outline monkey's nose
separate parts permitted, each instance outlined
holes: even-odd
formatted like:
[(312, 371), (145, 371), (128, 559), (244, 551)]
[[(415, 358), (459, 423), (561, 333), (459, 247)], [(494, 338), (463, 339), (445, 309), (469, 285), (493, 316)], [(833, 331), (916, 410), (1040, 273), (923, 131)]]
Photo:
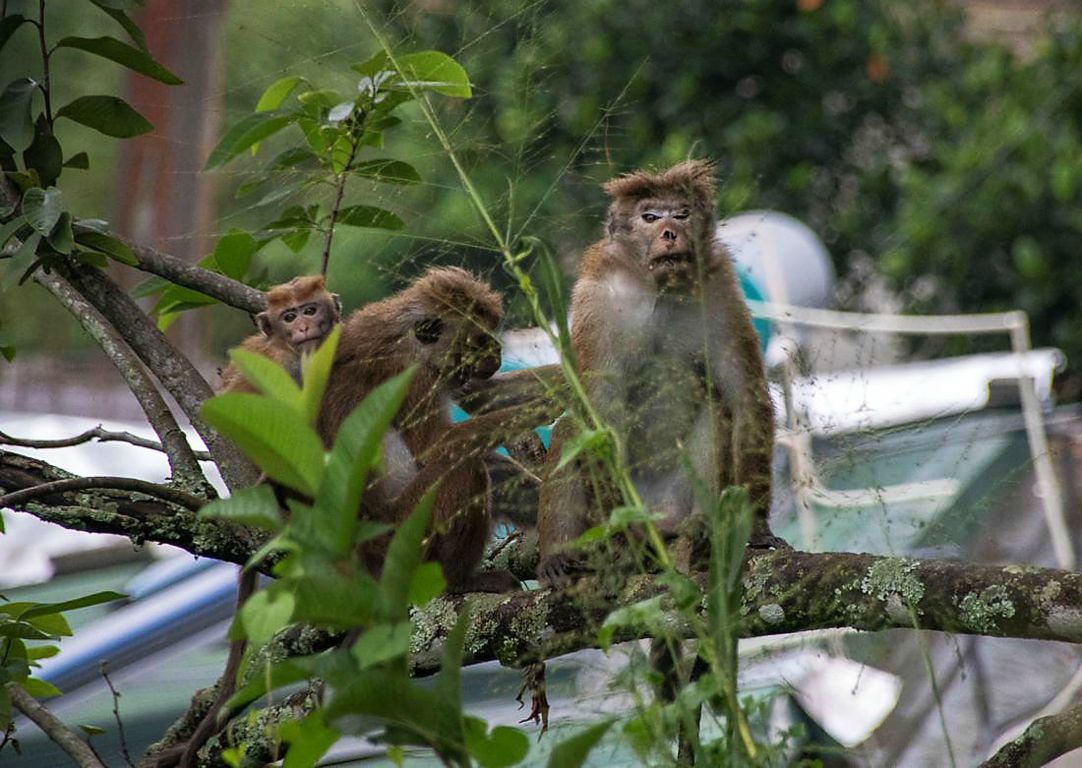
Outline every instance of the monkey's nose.
[(665, 229), (661, 234), (661, 238), (666, 241), (670, 241), (671, 242), (677, 240), (677, 234), (673, 230), (669, 229)]

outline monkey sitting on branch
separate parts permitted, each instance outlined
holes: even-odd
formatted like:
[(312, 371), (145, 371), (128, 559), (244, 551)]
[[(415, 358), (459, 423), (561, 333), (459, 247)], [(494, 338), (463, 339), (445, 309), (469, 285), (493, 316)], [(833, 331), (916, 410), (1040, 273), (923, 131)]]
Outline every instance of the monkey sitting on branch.
[[(702, 161), (687, 161), (661, 172), (636, 171), (605, 183), (610, 201), (606, 237), (588, 248), (581, 261), (572, 299), (572, 345), (590, 404), (615, 433), (632, 482), (663, 537), (673, 537), (700, 513), (694, 483), (704, 482), (715, 495), (732, 484), (747, 487), (755, 514), (750, 544), (755, 547), (788, 546), (772, 534), (769, 524), (774, 419), (759, 345), (726, 248), (715, 237), (713, 164)], [(540, 492), (539, 517), (540, 577), (545, 583), (561, 582), (569, 571), (584, 566), (570, 544), (592, 526), (604, 521), (613, 508), (630, 500), (617, 498), (613, 484), (591, 474), (592, 462), (581, 458), (560, 466), (562, 448), (574, 436), (570, 419), (562, 420), (555, 431)]]
[[(415, 365), (413, 378), (384, 446), (386, 468), (382, 479), (369, 486), (361, 500), (362, 517), (396, 526), (404, 520), (431, 486), (437, 486), (425, 556), (440, 563), (451, 591), (505, 591), (519, 588), (519, 582), (507, 571), (476, 572), (491, 531), (491, 484), (485, 461), (492, 448), (530, 427), (528, 416), (497, 411), (456, 425), (450, 421), (449, 400), (469, 381), (490, 378), (501, 365), (501, 348), (495, 332), (503, 314), (501, 297), (486, 284), (458, 267), (432, 268), (401, 292), (356, 311), (345, 320), (335, 362), (326, 389), (318, 423), (321, 438), (330, 446), (345, 417), (379, 384)], [(361, 548), (367, 565), (377, 573), (381, 567), (387, 544), (386, 536)]]
[[(266, 293), (267, 309), (255, 316), (260, 333), (251, 335), (240, 344), (240, 348), (270, 358), (288, 371), (299, 384), (301, 356), (316, 351), (341, 319), (341, 303), (338, 295), (327, 292), (323, 275), (299, 276), (285, 283), (271, 287)], [(254, 388), (235, 365), (230, 363), (222, 373), (219, 392), (255, 392)]]

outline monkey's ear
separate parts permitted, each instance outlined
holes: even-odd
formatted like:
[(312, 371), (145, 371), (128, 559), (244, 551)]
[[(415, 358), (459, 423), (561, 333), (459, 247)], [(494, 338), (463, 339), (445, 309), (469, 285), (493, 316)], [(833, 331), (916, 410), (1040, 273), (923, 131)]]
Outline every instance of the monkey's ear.
[(342, 312), (342, 305), (340, 295), (335, 293), (329, 294), (332, 299), (336, 310), (340, 316)]
[(441, 318), (437, 317), (427, 317), (416, 322), (414, 328), (415, 337), (423, 344), (429, 344), (437, 342), (440, 338), (443, 330), (443, 322)]
[(256, 323), (262, 333), (269, 338), (273, 333), (273, 325), (267, 312), (262, 312), (256, 315)]

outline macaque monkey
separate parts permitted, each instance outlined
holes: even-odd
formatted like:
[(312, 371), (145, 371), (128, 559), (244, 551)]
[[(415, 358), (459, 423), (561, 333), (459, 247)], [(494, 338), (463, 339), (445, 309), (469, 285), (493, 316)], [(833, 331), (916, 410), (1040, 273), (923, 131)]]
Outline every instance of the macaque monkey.
[[(718, 494), (729, 485), (745, 485), (755, 508), (752, 546), (785, 546), (771, 533), (769, 522), (773, 436), (773, 411), (758, 343), (725, 246), (715, 239), (713, 164), (703, 161), (687, 161), (661, 172), (638, 171), (609, 181), (603, 186), (610, 198), (606, 237), (586, 249), (572, 296), (572, 344), (590, 402), (616, 433), (633, 482), (646, 508), (659, 516), (657, 527), (666, 538), (676, 535), (699, 510), (692, 479), (697, 478)], [(574, 461), (557, 470), (563, 444), (571, 437), (573, 427), (565, 418), (555, 429), (540, 493), (539, 517), (540, 577), (546, 583), (560, 582), (580, 562), (567, 546), (619, 503), (612, 487), (588, 481), (588, 461)]]
[[(255, 316), (260, 333), (251, 335), (241, 343), (240, 348), (268, 357), (287, 369), (296, 381), (300, 382), (300, 364), (302, 356), (315, 351), (341, 319), (341, 305), (339, 296), (326, 291), (323, 275), (299, 276), (286, 283), (274, 286), (266, 292), (267, 309)], [(231, 362), (222, 373), (219, 392), (256, 391)]]
[[(347, 415), (378, 385), (413, 365), (416, 369), (404, 401), (392, 424), (393, 439), (384, 441), (386, 474), (367, 489), (360, 510), (364, 518), (396, 525), (409, 515), (428, 488), (438, 483), (425, 557), (440, 563), (451, 591), (503, 591), (520, 586), (508, 572), (476, 573), (490, 532), (490, 481), (484, 456), (499, 443), (515, 421), (498, 411), (460, 424), (452, 424), (449, 414), (449, 399), (469, 381), (491, 377), (501, 365), (501, 347), (494, 332), (503, 315), (501, 298), (487, 285), (460, 268), (432, 268), (398, 294), (355, 311), (344, 323), (337, 356), (326, 390), (318, 424), (320, 435), (329, 446)], [(377, 572), (385, 555), (386, 539), (362, 545), (362, 554), (368, 566)]]

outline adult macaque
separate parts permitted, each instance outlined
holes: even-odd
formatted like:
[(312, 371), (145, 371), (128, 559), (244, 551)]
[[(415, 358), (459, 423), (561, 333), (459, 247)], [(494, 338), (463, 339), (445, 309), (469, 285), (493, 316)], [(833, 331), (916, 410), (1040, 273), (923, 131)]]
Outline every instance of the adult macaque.
[[(713, 166), (705, 161), (687, 161), (662, 172), (638, 171), (609, 181), (604, 187), (611, 199), (605, 238), (591, 246), (582, 258), (572, 300), (572, 344), (591, 404), (617, 434), (634, 484), (646, 507), (660, 516), (657, 526), (665, 536), (674, 536), (685, 520), (699, 511), (692, 479), (699, 478), (716, 493), (733, 484), (747, 487), (756, 512), (752, 546), (785, 545), (771, 533), (769, 522), (773, 436), (773, 411), (757, 340), (726, 249), (715, 237)], [(567, 546), (620, 502), (610, 485), (589, 481), (590, 462), (578, 461), (557, 469), (563, 444), (570, 438), (571, 426), (565, 419), (555, 430), (540, 494), (539, 522), (540, 578), (551, 584), (580, 563)]]
[[(516, 417), (497, 412), (453, 426), (449, 416), (449, 399), (469, 381), (491, 377), (501, 365), (501, 348), (494, 332), (504, 313), (498, 293), (460, 268), (432, 268), (401, 293), (359, 309), (344, 322), (338, 353), (326, 390), (318, 424), (321, 437), (329, 445), (346, 417), (378, 384), (414, 365), (415, 372), (403, 404), (391, 425), (395, 433), (391, 447), (386, 478), (378, 480), (364, 494), (361, 513), (365, 518), (396, 525), (409, 515), (428, 487), (438, 484), (425, 556), (440, 563), (451, 591), (503, 591), (519, 584), (508, 572), (475, 573), (491, 531), (490, 482), (484, 458), (519, 423)], [(368, 542), (362, 550), (369, 567), (380, 569), (387, 541)]]
[[(255, 316), (260, 333), (251, 335), (241, 343), (240, 348), (268, 357), (287, 369), (296, 380), (300, 380), (300, 362), (303, 355), (315, 351), (341, 319), (341, 303), (338, 295), (327, 292), (323, 275), (297, 277), (286, 283), (274, 286), (266, 292), (267, 309)], [(232, 362), (222, 373), (219, 392), (254, 391), (253, 387)]]

